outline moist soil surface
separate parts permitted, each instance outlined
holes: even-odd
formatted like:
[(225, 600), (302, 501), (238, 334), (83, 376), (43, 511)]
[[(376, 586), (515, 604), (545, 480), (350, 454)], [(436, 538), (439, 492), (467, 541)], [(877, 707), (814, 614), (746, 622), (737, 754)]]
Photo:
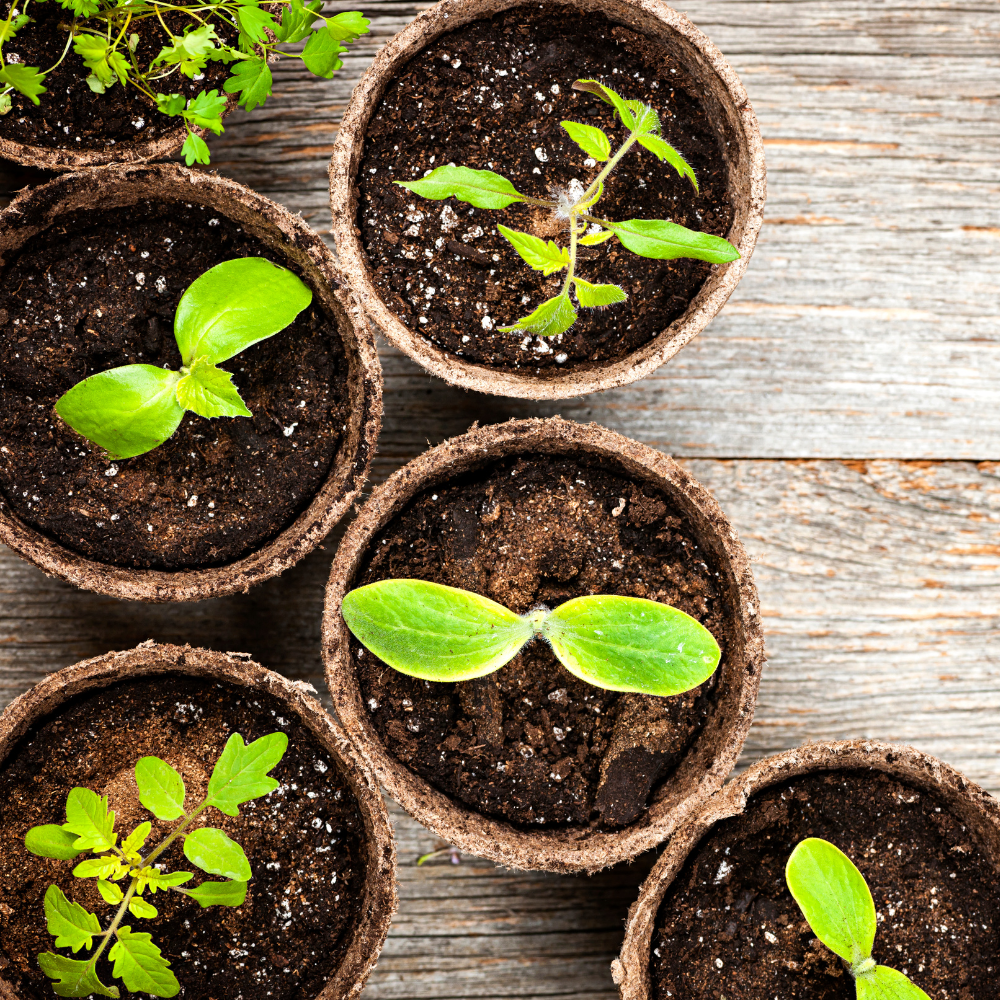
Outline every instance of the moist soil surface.
[[(668, 778), (702, 727), (713, 702), (718, 671), (701, 688), (670, 698), (617, 694), (587, 684), (566, 672), (546, 645), (537, 639), (491, 676), (459, 684), (426, 682), (395, 672), (352, 639), (352, 654), (364, 702), (385, 748), (433, 786), (479, 812), (521, 825), (624, 825), (643, 815), (651, 791)], [(689, 523), (657, 488), (634, 482), (609, 460), (532, 455), (507, 459), (420, 495), (374, 539), (357, 577), (358, 585), (388, 578), (423, 579), (475, 591), (521, 614), (542, 603), (552, 608), (573, 597), (600, 593), (636, 596), (668, 603), (697, 618), (713, 633), (724, 653), (731, 638), (717, 573), (698, 543)]]
[[(52, 985), (37, 966), (36, 955), (50, 949), (74, 958), (68, 949), (53, 949), (54, 939), (46, 930), (42, 897), (51, 883), (98, 916), (105, 928), (117, 909), (101, 899), (94, 880), (72, 877), (73, 862), (39, 858), (24, 850), (23, 837), (32, 825), (64, 822), (66, 796), (77, 785), (107, 795), (122, 837), (144, 820), (153, 822), (147, 847), (156, 846), (177, 823), (159, 821), (139, 804), (134, 764), (143, 755), (160, 756), (181, 773), (187, 787), (189, 808), (205, 796), (209, 776), (230, 734), (238, 731), (248, 742), (277, 730), (289, 734), (289, 748), (272, 774), (281, 784), (267, 797), (244, 804), (237, 819), (210, 808), (195, 824), (219, 827), (242, 846), (254, 871), (245, 903), (237, 908), (201, 908), (192, 898), (166, 890), (147, 897), (160, 912), (151, 920), (127, 919), (133, 930), (150, 932), (180, 981), (182, 997), (212, 1000), (316, 997), (348, 946), (363, 890), (365, 833), (359, 808), (335, 761), (285, 704), (262, 692), (214, 681), (174, 676), (125, 682), (82, 697), (36, 728), (18, 745), (3, 769), (0, 809), (0, 973), (19, 996), (50, 1000)], [(178, 842), (163, 855), (164, 871), (192, 870)], [(104, 984), (118, 984), (124, 998), (141, 995), (127, 991), (102, 957), (97, 971)], [(195, 869), (189, 887), (213, 878)]]
[[(72, 46), (63, 61), (45, 80), (46, 92), (39, 95), (39, 105), (15, 91), (11, 94), (12, 110), (0, 119), (0, 138), (37, 146), (75, 151), (105, 151), (123, 143), (150, 142), (183, 125), (180, 118), (162, 115), (151, 101), (136, 88), (115, 83), (102, 94), (93, 93), (86, 81), (90, 72)], [(42, 3), (32, 2), (28, 10), (33, 20), (4, 45), (5, 56), (15, 55), (21, 64), (46, 69), (58, 62), (67, 41), (67, 27), (72, 21), (72, 14), (53, 2)], [(203, 90), (222, 90), (222, 84), (232, 71), (222, 62), (209, 62), (200, 81), (175, 73), (160, 85), (165, 93), (180, 93), (191, 99)], [(158, 21), (154, 17), (130, 25), (128, 32), (140, 36), (135, 54), (140, 66), (146, 67), (169, 42)], [(185, 27), (199, 23), (181, 14), (169, 14), (163, 19), (175, 34), (183, 34)], [(235, 28), (216, 24), (219, 36), (229, 42), (235, 41)]]
[(84, 556), (115, 566), (168, 570), (224, 564), (246, 555), (276, 536), (305, 509), (326, 478), (340, 442), (348, 412), (347, 362), (336, 324), (315, 301), (288, 328), (223, 363), (254, 417), (205, 419), (188, 411), (175, 434), (156, 450), (117, 462), (63, 424), (52, 408), (61, 395), (85, 377), (123, 364), (142, 363), (178, 369), (182, 363), (173, 333), (174, 312), (181, 295), (196, 277), (224, 260), (258, 255), (285, 266), (288, 262), (228, 218), (204, 206), (142, 202), (132, 207), (74, 213), (30, 240), (6, 261), (0, 280), (0, 492), (17, 518)]
[(657, 1000), (770, 1000), (855, 1000), (855, 986), (845, 964), (816, 939), (785, 885), (784, 868), (793, 847), (805, 837), (826, 838), (848, 854), (864, 875), (873, 894), (879, 921), (873, 956), (878, 963), (898, 969), (935, 1000), (993, 1000), (1000, 966), (1000, 902), (996, 866), (984, 857), (966, 829), (937, 798), (877, 772), (843, 771), (800, 777), (754, 796), (745, 815), (722, 821), (701, 841), (667, 892), (656, 918), (651, 975)]
[(728, 170), (696, 88), (679, 61), (662, 47), (592, 11), (584, 18), (573, 8), (548, 6), (543, 10), (514, 9), (451, 32), (417, 55), (389, 85), (369, 125), (357, 183), (360, 193), (357, 221), (375, 286), (405, 325), (464, 361), (531, 373), (619, 359), (652, 340), (684, 311), (715, 265), (688, 259), (665, 261), (640, 258), (615, 241), (580, 250), (577, 275), (591, 282), (620, 284), (629, 296), (627, 302), (606, 309), (583, 310), (572, 329), (551, 339), (500, 331), (560, 291), (564, 271), (547, 278), (530, 269), (495, 228), (499, 224), (568, 246), (568, 233), (549, 209), (516, 204), (499, 211), (479, 210), (455, 199), (430, 202), (394, 185), (447, 163), (500, 172), (524, 195), (550, 199), (576, 182), (587, 186), (600, 170), (559, 126), (566, 119), (603, 128), (616, 150), (627, 135), (608, 103), (571, 89), (576, 78), (596, 78), (628, 98), (649, 101), (661, 116), (664, 138), (683, 154), (699, 177), (700, 195), (670, 167), (636, 145), (606, 182), (606, 193), (592, 212), (608, 220), (663, 219), (724, 237), (733, 217), (726, 190)]

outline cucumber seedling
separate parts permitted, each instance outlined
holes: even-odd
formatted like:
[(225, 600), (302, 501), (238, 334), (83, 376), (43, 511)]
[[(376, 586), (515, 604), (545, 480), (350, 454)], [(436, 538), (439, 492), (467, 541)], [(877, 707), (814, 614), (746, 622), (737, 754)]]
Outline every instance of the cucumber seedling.
[[(38, 955), (39, 966), (53, 981), (53, 992), (63, 997), (119, 996), (118, 986), (106, 986), (97, 975), (97, 963), (106, 950), (113, 976), (122, 980), (127, 990), (165, 998), (177, 996), (181, 986), (149, 932), (136, 932), (123, 922), (127, 914), (140, 920), (158, 917), (158, 909), (143, 896), (162, 890), (185, 894), (204, 908), (215, 905), (237, 907), (244, 903), (252, 870), (242, 847), (218, 828), (200, 827), (187, 833), (189, 826), (210, 807), (230, 816), (238, 816), (240, 804), (266, 795), (278, 787), (278, 781), (267, 774), (279, 763), (289, 743), (286, 734), (277, 731), (246, 745), (238, 732), (231, 735), (213, 770), (204, 799), (185, 810), (186, 789), (181, 775), (163, 760), (152, 756), (141, 757), (134, 766), (141, 804), (160, 820), (180, 822), (156, 847), (143, 851), (152, 823), (143, 821), (118, 845), (114, 811), (108, 808), (108, 799), (80, 786), (71, 790), (66, 801), (66, 823), (31, 827), (24, 840), (27, 850), (42, 857), (70, 860), (85, 852), (95, 855), (78, 862), (72, 874), (81, 879), (95, 878), (101, 898), (118, 908), (104, 931), (98, 916), (72, 900), (55, 884), (49, 886), (43, 900), (48, 932), (55, 936), (55, 946), (77, 952), (97, 946), (88, 959), (74, 959), (48, 951)], [(193, 888), (182, 888), (194, 876), (190, 871), (165, 872), (156, 862), (179, 837), (183, 837), (183, 852), (188, 861), (206, 873), (223, 877), (222, 881), (208, 880)]]
[(572, 89), (590, 93), (613, 106), (622, 125), (629, 131), (625, 140), (612, 155), (609, 135), (595, 126), (569, 121), (560, 123), (574, 142), (594, 161), (605, 164), (586, 188), (573, 184), (551, 201), (520, 194), (510, 180), (495, 172), (452, 165), (438, 167), (419, 180), (395, 183), (426, 199), (439, 200), (452, 197), (478, 208), (498, 210), (518, 202), (548, 208), (568, 228), (569, 248), (498, 224), (497, 228), (527, 264), (547, 277), (561, 271), (567, 272), (560, 292), (502, 331), (524, 330), (545, 338), (566, 332), (578, 318), (578, 308), (598, 308), (625, 301), (628, 296), (618, 284), (593, 284), (576, 275), (579, 246), (595, 246), (616, 237), (622, 246), (641, 257), (665, 260), (689, 257), (720, 265), (738, 259), (741, 255), (727, 240), (664, 220), (631, 219), (617, 222), (595, 215), (607, 179), (622, 160), (637, 145), (672, 167), (698, 191), (696, 174), (684, 157), (661, 137), (660, 117), (652, 106), (637, 100), (628, 100), (596, 80), (576, 80)]

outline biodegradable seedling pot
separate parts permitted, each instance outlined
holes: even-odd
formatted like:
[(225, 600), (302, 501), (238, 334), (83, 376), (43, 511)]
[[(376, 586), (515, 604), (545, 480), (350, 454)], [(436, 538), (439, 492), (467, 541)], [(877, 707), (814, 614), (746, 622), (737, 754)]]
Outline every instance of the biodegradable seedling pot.
[[(120, 832), (150, 818), (154, 825), (150, 847), (177, 824), (155, 820), (139, 803), (133, 767), (140, 756), (157, 755), (181, 773), (188, 791), (188, 806), (205, 794), (208, 778), (230, 734), (237, 731), (249, 741), (277, 730), (288, 734), (289, 746), (273, 773), (280, 785), (266, 798), (240, 807), (240, 816), (232, 819), (211, 808), (203, 817), (210, 825), (222, 828), (245, 849), (254, 875), (242, 907), (200, 909), (192, 899), (165, 890), (152, 897), (160, 914), (131, 929), (151, 933), (179, 980), (183, 996), (304, 997), (345, 1000), (359, 994), (381, 950), (395, 905), (395, 853), (390, 826), (375, 778), (306, 686), (264, 669), (244, 656), (147, 642), (129, 651), (109, 654), (60, 670), (11, 703), (0, 717), (0, 755), (4, 792), (0, 813), (0, 893), (2, 897), (0, 995), (6, 1000), (52, 996), (50, 983), (37, 967), (35, 951), (51, 950), (41, 899), (51, 883), (98, 915), (105, 927), (116, 908), (102, 901), (93, 882), (72, 877), (73, 862), (38, 857), (25, 851), (24, 835), (32, 825), (63, 822), (67, 791), (78, 785), (107, 796)], [(176, 845), (163, 856), (167, 871), (191, 868)], [(114, 981), (102, 958), (97, 971), (106, 984)]]
[(623, 1000), (728, 998), (734, 1000), (776, 996), (817, 1000), (853, 1000), (856, 989), (844, 963), (819, 943), (785, 885), (784, 866), (797, 843), (809, 835), (832, 841), (859, 867), (872, 892), (879, 919), (872, 958), (907, 975), (931, 996), (976, 1000), (992, 996), (1000, 958), (996, 934), (1000, 861), (1000, 803), (948, 765), (910, 747), (869, 740), (809, 745), (760, 761), (709, 799), (672, 837), (630, 909), (623, 948), (611, 968)]
[[(657, 0), (574, 0), (540, 5), (523, 0), (441, 0), (386, 44), (356, 87), (340, 128), (329, 170), (333, 232), (345, 272), (371, 317), (396, 347), (449, 383), (487, 393), (533, 399), (563, 398), (627, 384), (651, 373), (697, 335), (723, 306), (746, 269), (761, 224), (765, 192), (764, 148), (744, 86), (711, 41), (683, 15)], [(549, 340), (498, 331), (557, 292), (556, 277), (542, 281), (495, 231), (499, 223), (567, 244), (567, 237), (547, 210), (518, 205), (502, 211), (471, 210), (466, 203), (427, 201), (391, 184), (396, 180), (413, 180), (450, 160), (460, 165), (500, 172), (525, 194), (549, 198), (548, 190), (597, 173), (558, 125), (563, 118), (603, 125), (617, 147), (624, 135), (600, 100), (571, 90), (575, 77), (598, 76), (630, 98), (651, 99), (664, 116), (666, 137), (696, 161), (703, 182), (701, 195), (650, 155), (625, 160), (608, 181), (605, 196), (623, 199), (611, 218), (665, 218), (727, 237), (742, 257), (726, 265), (642, 260), (611, 243), (589, 250), (579, 275), (592, 281), (627, 282), (631, 303), (601, 311), (585, 310), (569, 333)], [(461, 30), (483, 35), (460, 44)], [(600, 263), (617, 251), (613, 267)]]
[[(515, 868), (591, 872), (632, 857), (660, 842), (722, 783), (740, 753), (752, 716), (764, 656), (756, 593), (745, 551), (713, 497), (669, 457), (602, 428), (553, 418), (524, 420), (477, 429), (437, 446), (396, 472), (365, 504), (338, 548), (327, 590), (323, 635), (327, 681), (344, 727), (396, 801), (441, 837), (467, 851)], [(521, 613), (541, 602), (553, 606), (579, 594), (608, 592), (662, 599), (702, 618), (724, 648), (721, 666), (703, 688), (670, 699), (613, 694), (578, 680), (562, 668), (538, 639), (494, 675), (461, 684), (434, 684), (402, 676), (365, 652), (350, 635), (339, 609), (345, 593), (363, 583), (392, 576), (415, 576), (484, 593)]]
[[(0, 303), (0, 397), (4, 447), (0, 455), (0, 540), (53, 576), (110, 596), (145, 601), (197, 600), (244, 590), (285, 570), (314, 548), (343, 515), (365, 481), (381, 422), (381, 375), (371, 330), (324, 243), (296, 216), (234, 181), (170, 165), (102, 167), (65, 176), (19, 195), (0, 215), (0, 264), (4, 277)], [(147, 454), (115, 463), (60, 422), (51, 410), (57, 398), (82, 378), (126, 362), (181, 366), (172, 331), (175, 306), (186, 286), (199, 274), (228, 257), (262, 255), (297, 272), (313, 292), (313, 302), (290, 327), (225, 362), (255, 416), (206, 420), (188, 412), (170, 440)]]

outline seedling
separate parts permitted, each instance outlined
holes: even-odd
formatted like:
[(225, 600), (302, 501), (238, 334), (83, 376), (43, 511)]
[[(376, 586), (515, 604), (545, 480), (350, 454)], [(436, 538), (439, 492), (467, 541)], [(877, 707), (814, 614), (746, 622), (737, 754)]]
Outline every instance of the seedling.
[(722, 652), (711, 634), (696, 620), (669, 605), (639, 598), (603, 595), (574, 598), (551, 611), (542, 606), (520, 616), (497, 602), (471, 592), (425, 581), (402, 579), (377, 582), (349, 592), (343, 599), (342, 612), (350, 631), (371, 652), (400, 673), (431, 681), (458, 682), (488, 675), (508, 663), (536, 634), (545, 638), (559, 661), (573, 675), (602, 689), (662, 696), (676, 695), (702, 684), (716, 669)]
[(216, 366), (244, 350), (284, 329), (311, 303), (312, 292), (297, 276), (263, 258), (251, 257), (223, 262), (200, 275), (182, 295), (174, 318), (174, 334), (183, 361), (179, 372), (141, 363), (122, 366), (85, 378), (57, 400), (55, 411), (67, 425), (117, 459), (130, 458), (151, 451), (173, 435), (187, 410), (207, 418), (252, 416), (233, 383), (231, 374)]
[[(127, 912), (137, 919), (154, 919), (159, 912), (144, 896), (164, 889), (191, 897), (203, 908), (215, 905), (237, 907), (244, 903), (252, 870), (242, 847), (217, 828), (201, 827), (186, 833), (191, 824), (210, 806), (229, 816), (239, 816), (239, 804), (270, 794), (280, 783), (267, 774), (279, 763), (287, 747), (288, 737), (277, 731), (246, 745), (240, 733), (231, 734), (208, 782), (207, 795), (189, 811), (185, 810), (186, 789), (181, 775), (165, 761), (152, 756), (141, 757), (134, 766), (141, 804), (160, 820), (181, 822), (154, 848), (142, 854), (152, 823), (143, 821), (118, 846), (114, 811), (108, 808), (108, 799), (80, 786), (71, 790), (66, 801), (66, 823), (35, 826), (26, 833), (25, 846), (32, 854), (69, 861), (84, 851), (95, 856), (80, 861), (72, 871), (77, 878), (94, 878), (103, 900), (119, 907), (104, 932), (98, 917), (67, 897), (58, 886), (50, 884), (43, 899), (48, 931), (56, 937), (55, 946), (76, 952), (100, 942), (92, 955), (84, 961), (46, 951), (37, 957), (42, 971), (54, 981), (54, 993), (63, 997), (120, 996), (117, 986), (106, 986), (99, 980), (95, 966), (110, 944), (108, 960), (113, 963), (112, 975), (123, 980), (127, 990), (167, 998), (177, 995), (181, 985), (147, 932), (135, 932), (122, 922)], [(222, 876), (226, 881), (205, 881), (193, 888), (182, 888), (193, 876), (193, 872), (165, 872), (155, 862), (181, 836), (185, 858), (206, 873)], [(125, 890), (117, 883), (129, 879)]]
[[(4, 48), (32, 19), (28, 10), (44, 0), (25, 0), (18, 6), (11, 2), (6, 20), (0, 20), (0, 115), (10, 112), (15, 90), (38, 106), (47, 76), (63, 62), (71, 48), (83, 61), (88, 87), (100, 95), (118, 83), (136, 88), (163, 114), (180, 118), (188, 132), (182, 150), (188, 165), (210, 162), (207, 143), (191, 130), (198, 127), (220, 135), (228, 94), (239, 94), (238, 103), (249, 111), (264, 103), (272, 90), (272, 74), (267, 62), (277, 57), (299, 59), (316, 76), (329, 79), (341, 67), (345, 46), (368, 31), (369, 21), (356, 11), (327, 16), (321, 13), (322, 0), (208, 0), (189, 5), (158, 0), (56, 0), (70, 15), (58, 26), (67, 33), (60, 59), (46, 69), (24, 65), (17, 57), (5, 56)], [(215, 89), (200, 92), (191, 101), (175, 91), (178, 78), (199, 79), (210, 60), (232, 65), (232, 72), (223, 85), (223, 95)], [(157, 18), (168, 43), (146, 63), (138, 57), (140, 37), (134, 30), (141, 22)], [(180, 14), (190, 22), (181, 34), (173, 34), (163, 16)], [(234, 45), (220, 37), (215, 29), (226, 25), (239, 34)], [(303, 51), (294, 53), (279, 50), (278, 44), (306, 41)]]
[(667, 163), (698, 190), (696, 175), (683, 156), (660, 136), (660, 117), (650, 105), (637, 100), (626, 100), (610, 88), (594, 80), (577, 80), (572, 85), (575, 90), (591, 93), (614, 107), (619, 119), (630, 134), (612, 156), (610, 137), (598, 127), (566, 120), (560, 124), (588, 157), (605, 164), (586, 189), (579, 182), (556, 194), (556, 200), (539, 199), (518, 193), (510, 180), (495, 172), (452, 165), (440, 166), (419, 180), (396, 183), (427, 199), (441, 200), (452, 196), (477, 208), (499, 210), (518, 202), (549, 208), (569, 230), (569, 248), (498, 224), (497, 230), (509, 241), (524, 262), (547, 277), (563, 270), (567, 272), (560, 293), (540, 304), (530, 314), (499, 330), (524, 330), (547, 338), (567, 331), (579, 316), (571, 298), (571, 290), (580, 308), (599, 308), (626, 301), (627, 295), (618, 284), (594, 284), (576, 276), (578, 246), (594, 246), (616, 237), (625, 248), (642, 257), (666, 260), (687, 257), (718, 264), (737, 260), (741, 255), (726, 239), (694, 231), (669, 221), (633, 219), (614, 223), (593, 213), (604, 192), (604, 183), (624, 157), (637, 144)]
[(865, 879), (847, 855), (833, 844), (819, 838), (808, 838), (798, 844), (786, 864), (786, 882), (808, 923), (818, 939), (847, 963), (855, 982), (858, 1000), (929, 1000), (928, 995), (901, 973), (889, 967), (878, 965), (871, 956), (877, 928), (875, 905)]

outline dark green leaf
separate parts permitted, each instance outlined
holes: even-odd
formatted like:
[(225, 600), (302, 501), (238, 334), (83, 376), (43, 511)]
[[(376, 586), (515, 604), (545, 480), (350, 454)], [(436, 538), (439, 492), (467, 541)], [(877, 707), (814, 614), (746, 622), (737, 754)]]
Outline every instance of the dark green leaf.
[(342, 60), (338, 57), (348, 50), (340, 45), (340, 38), (324, 27), (311, 34), (302, 54), (302, 59), (306, 67), (316, 76), (326, 79), (332, 78), (335, 71), (341, 68)]
[(570, 260), (569, 249), (559, 247), (551, 240), (547, 242), (531, 234), (512, 230), (502, 225), (498, 225), (497, 229), (511, 244), (524, 261), (533, 269), (540, 271), (546, 276), (568, 267)]
[(65, 830), (60, 826), (53, 824), (47, 824), (33, 827), (29, 830), (25, 838), (25, 846), (28, 851), (39, 856), (64, 860), (74, 859), (81, 851), (73, 846), (77, 839), (77, 835)]
[(105, 851), (113, 848), (117, 840), (114, 830), (115, 812), (108, 809), (108, 799), (98, 795), (90, 789), (75, 787), (70, 792), (67, 798), (66, 811), (67, 820), (62, 829), (76, 834), (78, 838), (74, 846), (79, 850)]
[(183, 850), (186, 857), (203, 871), (237, 881), (248, 881), (252, 876), (251, 868), (242, 847), (236, 842), (232, 840), (220, 829), (205, 827), (193, 831), (185, 837)]
[(303, 4), (302, 0), (291, 0), (290, 4), (284, 8), (280, 23), (275, 30), (275, 34), (279, 41), (287, 43), (296, 43), (307, 37), (310, 33), (312, 25), (319, 16), (322, 8), (322, 0), (312, 0), (307, 4)]
[(638, 142), (644, 147), (655, 154), (661, 161), (665, 161), (675, 168), (680, 176), (688, 178), (697, 192), (699, 190), (697, 180), (693, 169), (679, 152), (659, 137), (648, 135), (643, 135), (638, 137)]
[(44, 974), (55, 981), (52, 987), (57, 996), (70, 997), (87, 997), (93, 994), (118, 998), (119, 992), (118, 987), (105, 987), (97, 977), (94, 967), (90, 961), (75, 960), (49, 952), (43, 952), (38, 957), (38, 963)]
[(237, 21), (242, 32), (255, 43), (266, 43), (268, 30), (274, 31), (278, 26), (269, 12), (253, 4), (241, 3), (236, 9)]
[[(288, 738), (284, 733), (276, 732), (260, 738), (247, 746), (238, 732), (231, 735), (214, 769), (209, 782), (207, 802), (227, 815), (239, 816), (238, 806), (242, 803), (268, 794), (278, 786), (278, 781), (266, 775), (281, 759), (288, 745)], [(229, 878), (240, 878), (231, 874)]]
[(176, 819), (183, 815), (186, 792), (182, 777), (173, 767), (155, 756), (144, 756), (137, 761), (135, 767), (135, 776), (139, 791), (140, 802), (159, 819), (168, 821)]
[(205, 141), (199, 136), (192, 132), (189, 132), (182, 147), (182, 151), (187, 165), (192, 166), (195, 162), (207, 165), (210, 161), (210, 154), (209, 149)]
[(519, 320), (514, 325), (498, 328), (502, 331), (526, 330), (538, 336), (554, 336), (567, 330), (573, 325), (578, 315), (571, 302), (568, 294), (563, 293), (544, 302), (526, 317)]
[(396, 183), (422, 197), (432, 200), (440, 200), (453, 197), (479, 208), (502, 209), (523, 199), (507, 178), (488, 170), (479, 170), (461, 166), (444, 165), (433, 170), (426, 177), (413, 181)]
[(607, 135), (600, 128), (570, 121), (562, 121), (561, 125), (566, 130), (570, 137), (589, 156), (599, 161), (606, 161), (610, 154), (610, 141)]
[(123, 980), (128, 991), (148, 993), (158, 997), (167, 998), (176, 996), (180, 989), (178, 981), (170, 969), (169, 962), (163, 958), (159, 948), (153, 944), (149, 933), (133, 933), (128, 925), (118, 928), (117, 940), (107, 955), (114, 964), (113, 971), (114, 976)]
[(225, 882), (205, 882), (193, 889), (182, 889), (178, 891), (194, 898), (203, 909), (213, 905), (237, 907), (244, 903), (247, 893), (247, 881), (227, 881)]
[(738, 259), (741, 254), (725, 239), (710, 234), (696, 232), (666, 220), (628, 220), (614, 225), (614, 233), (625, 247), (640, 256), (657, 259), (692, 258), (715, 263), (725, 263)]
[(627, 299), (627, 295), (620, 286), (613, 284), (593, 284), (578, 278), (573, 278), (577, 300), (580, 306), (588, 308), (602, 307), (622, 302)]
[(79, 904), (68, 899), (58, 886), (50, 885), (45, 894), (43, 902), (48, 932), (56, 937), (55, 944), (57, 948), (68, 947), (75, 953), (84, 947), (90, 949), (93, 945), (93, 936), (101, 932), (101, 927), (97, 917)]
[(271, 93), (273, 80), (271, 72), (265, 60), (259, 57), (251, 57), (237, 62), (233, 67), (233, 74), (224, 82), (223, 89), (226, 93), (240, 93), (239, 104), (250, 111), (264, 102)]
[(0, 70), (0, 83), (10, 84), (16, 90), (28, 98), (37, 106), (40, 102), (37, 95), (47, 91), (43, 84), (46, 76), (36, 67), (9, 63)]

